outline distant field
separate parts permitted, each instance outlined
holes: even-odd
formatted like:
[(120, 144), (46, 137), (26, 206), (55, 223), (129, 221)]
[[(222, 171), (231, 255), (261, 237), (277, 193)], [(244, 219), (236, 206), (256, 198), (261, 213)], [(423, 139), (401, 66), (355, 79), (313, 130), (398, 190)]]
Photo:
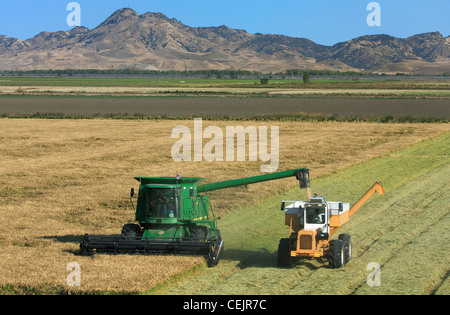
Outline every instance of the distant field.
[[(251, 85), (260, 84), (259, 80), (245, 80), (241, 79), (237, 80), (225, 79), (197, 79), (181, 78), (177, 79), (169, 78), (99, 78), (50, 78), (28, 77), (0, 77), (0, 86), (70, 86), (74, 87), (78, 86), (93, 87), (162, 87), (166, 86), (175, 87), (188, 87), (192, 86), (201, 87), (207, 87), (211, 85), (222, 86), (227, 85)], [(300, 80), (296, 80), (291, 83), (297, 84), (301, 82)]]
[(185, 97), (31, 97), (0, 97), (0, 115), (7, 117), (29, 117), (39, 113), (38, 117), (43, 118), (47, 117), (86, 118), (93, 116), (104, 117), (114, 116), (125, 118), (157, 117), (177, 119), (196, 116), (208, 119), (241, 118), (249, 119), (298, 120), (302, 119), (311, 120), (316, 120), (325, 118), (335, 120), (349, 120), (353, 119), (379, 121), (389, 119), (393, 121), (417, 121), (432, 122), (438, 120), (447, 120), (450, 116), (450, 101), (433, 99), (371, 99), (349, 98), (301, 98), (283, 97), (273, 98)]
[[(238, 178), (260, 174), (260, 162), (174, 163), (170, 153), (174, 140), (170, 136), (172, 129), (180, 124), (193, 128), (193, 120), (175, 121), (78, 120), (0, 119), (0, 223), (2, 227), (0, 234), (0, 294), (20, 293), (117, 292), (144, 292), (194, 268), (203, 275), (204, 259), (187, 257), (97, 256), (90, 258), (78, 256), (79, 244), (84, 234), (118, 234), (123, 225), (133, 221), (134, 215), (128, 197), (130, 188), (138, 185), (133, 176), (192, 176), (207, 177), (209, 182)], [(203, 126), (214, 125), (223, 128), (230, 125), (280, 126), (280, 171), (300, 167), (309, 167), (313, 177), (328, 176), (345, 168), (449, 132), (448, 124), (401, 124), (314, 122), (255, 122), (205, 121)], [(225, 286), (217, 286), (215, 290), (223, 289), (220, 293), (238, 292), (248, 284), (247, 292), (261, 292), (263, 287), (274, 292), (289, 292), (289, 287), (272, 286), (267, 284), (282, 281), (272, 264), (273, 248), (278, 241), (265, 237), (267, 224), (280, 221), (278, 199), (275, 208), (265, 202), (266, 198), (288, 192), (292, 186), (298, 187), (294, 178), (264, 184), (251, 185), (246, 189), (230, 189), (209, 194), (216, 213), (224, 219), (218, 222), (227, 235), (226, 256), (222, 264), (208, 276), (228, 277), (237, 273)], [(353, 202), (369, 181), (385, 178), (391, 193), (377, 205), (374, 230), (369, 237), (364, 237), (367, 224), (356, 217), (354, 223), (362, 223), (356, 234), (358, 256), (377, 239), (380, 232), (389, 246), (389, 253), (393, 253), (392, 249), (413, 247), (415, 241), (428, 244), (436, 232), (445, 230), (445, 225), (424, 234), (426, 238), (405, 238), (397, 245), (397, 233), (391, 241), (388, 233), (390, 225), (384, 226), (381, 222), (405, 224), (405, 228), (412, 228), (416, 220), (403, 220), (404, 212), (390, 214), (388, 206), (396, 202), (396, 209), (418, 211), (415, 201), (423, 208), (420, 193), (443, 193), (443, 200), (449, 200), (442, 187), (446, 185), (446, 169), (432, 177), (416, 190), (404, 190), (397, 198), (394, 192), (409, 179), (416, 180), (437, 164), (448, 165), (448, 137), (415, 153), (392, 155), (390, 159), (399, 163), (387, 169), (381, 164), (374, 168), (378, 173), (372, 174), (368, 168), (361, 172), (340, 177), (345, 185), (313, 186), (331, 198), (341, 198)], [(73, 262), (80, 263), (82, 274), (82, 285), (79, 289), (66, 287), (67, 265)], [(231, 233), (230, 227), (238, 228), (231, 214), (244, 215), (247, 211), (249, 218), (240, 222), (246, 226), (250, 239), (239, 239), (239, 234)], [(319, 265), (306, 266), (283, 274), (297, 282), (303, 273), (308, 275)], [(253, 280), (240, 272), (252, 264), (259, 272)], [(439, 282), (441, 274), (439, 260), (430, 262)], [(202, 292), (202, 283), (211, 283), (209, 277), (205, 282), (197, 281), (191, 292)], [(322, 276), (328, 278), (341, 273), (335, 272), (328, 276), (326, 268), (310, 277)], [(249, 205), (264, 205), (264, 212), (249, 211)], [(364, 273), (356, 259), (352, 266), (358, 274)], [(269, 256), (258, 246), (269, 242)], [(263, 213), (273, 213), (270, 223), (264, 219)], [(387, 262), (389, 257), (374, 256), (382, 263)], [(293, 293), (302, 292), (302, 287), (291, 287)], [(414, 202), (402, 207), (411, 195)], [(437, 203), (443, 212), (447, 203)], [(338, 194), (333, 190), (341, 187), (345, 191)], [(247, 254), (259, 251), (248, 261)], [(289, 198), (301, 198), (297, 192)], [(402, 250), (399, 260), (408, 254)], [(445, 248), (432, 253), (446, 253)], [(421, 228), (413, 230), (416, 236)], [(438, 210), (432, 218), (438, 218)], [(242, 227), (239, 233), (247, 231)], [(353, 279), (351, 289), (355, 290)]]
[(268, 84), (263, 84), (257, 79), (233, 79), (163, 78), (97, 78), (61, 77), (57, 78), (21, 77), (0, 77), (0, 95), (85, 95), (89, 96), (98, 95), (105, 95), (126, 96), (130, 95), (151, 96), (165, 95), (178, 96), (182, 95), (195, 96), (236, 96), (240, 97), (263, 96), (307, 96), (312, 97), (323, 96), (348, 97), (407, 98), (427, 98), (450, 99), (450, 80), (445, 78), (430, 80), (383, 80), (379, 78), (373, 79), (355, 80), (350, 78), (346, 80), (341, 79), (315, 79), (309, 84), (304, 84), (302, 80), (294, 79), (270, 79)]
[(389, 88), (396, 89), (400, 88), (407, 89), (448, 89), (450, 85), (450, 80), (446, 78), (430, 80), (425, 79), (421, 80), (403, 80), (399, 79), (393, 80), (384, 80), (377, 77), (373, 79), (368, 78), (358, 79), (350, 77), (346, 79), (342, 78), (334, 80), (317, 78), (312, 80), (310, 84), (304, 84), (302, 79), (285, 78), (269, 79), (269, 84), (263, 86), (259, 79), (227, 79), (205, 78), (166, 78), (162, 77), (132, 78), (106, 78), (54, 77), (50, 78), (46, 77), (0, 77), (0, 86), (70, 86), (74, 87), (78, 86), (93, 87), (164, 87), (166, 86), (173, 87), (273, 87), (324, 88), (359, 88), (378, 89)]

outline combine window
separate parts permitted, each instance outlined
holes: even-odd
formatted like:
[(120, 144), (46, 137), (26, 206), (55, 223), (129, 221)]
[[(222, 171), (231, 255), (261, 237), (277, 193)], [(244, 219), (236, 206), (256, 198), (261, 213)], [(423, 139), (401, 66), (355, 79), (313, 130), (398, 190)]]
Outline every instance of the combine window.
[(306, 210), (306, 219), (308, 224), (325, 224), (325, 208), (323, 207), (308, 207)]
[(181, 197), (180, 194), (180, 189), (178, 189), (178, 196), (177, 196), (175, 188), (147, 188), (147, 216), (154, 218), (174, 218), (179, 217), (180, 213), (180, 207), (179, 205)]

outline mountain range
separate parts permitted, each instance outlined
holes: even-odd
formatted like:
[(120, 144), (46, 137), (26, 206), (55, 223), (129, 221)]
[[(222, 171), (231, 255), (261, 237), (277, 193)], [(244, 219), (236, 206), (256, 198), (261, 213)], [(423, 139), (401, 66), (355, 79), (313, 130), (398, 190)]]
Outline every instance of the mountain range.
[(174, 70), (241, 69), (265, 72), (277, 72), (292, 69), (325, 69), (343, 71), (368, 71), (390, 73), (440, 74), (450, 71), (450, 37), (444, 37), (438, 32), (421, 34), (402, 39), (387, 35), (373, 35), (363, 36), (331, 46), (319, 45), (309, 39), (269, 34), (251, 34), (244, 30), (232, 29), (226, 26), (212, 27), (190, 27), (175, 19), (170, 19), (162, 13), (146, 13), (141, 15), (131, 9), (120, 9), (95, 28), (91, 30), (85, 27), (76, 27), (70, 31), (42, 32), (27, 41), (0, 35), (0, 70), (73, 69), (119, 69)]

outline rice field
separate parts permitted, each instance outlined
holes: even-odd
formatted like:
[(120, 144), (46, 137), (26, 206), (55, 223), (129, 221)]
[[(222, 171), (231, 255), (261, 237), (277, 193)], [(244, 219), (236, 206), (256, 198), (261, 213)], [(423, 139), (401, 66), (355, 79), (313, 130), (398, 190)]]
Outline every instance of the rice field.
[[(182, 281), (170, 283), (158, 290), (150, 291), (154, 294), (277, 295), (411, 295), (450, 294), (449, 265), (450, 261), (449, 234), (445, 232), (450, 220), (450, 211), (448, 204), (450, 197), (450, 159), (449, 153), (450, 133), (446, 135), (370, 161), (350, 167), (342, 171), (312, 180), (313, 192), (318, 192), (329, 200), (354, 202), (377, 180), (381, 181), (386, 189), (384, 196), (375, 196), (338, 232), (352, 235), (353, 258), (350, 263), (338, 270), (330, 269), (325, 260), (301, 260), (291, 269), (276, 268), (276, 256), (278, 240), (288, 236), (288, 228), (284, 226), (284, 214), (279, 209), (280, 200), (303, 200), (304, 195), (296, 188), (287, 193), (251, 206), (244, 212), (231, 214), (222, 225), (223, 235), (227, 240), (224, 261), (218, 269), (200, 272)], [(379, 268), (378, 279), (374, 279), (375, 268)]]
[(268, 84), (261, 84), (260, 78), (244, 79), (224, 79), (189, 77), (116, 77), (112, 76), (98, 77), (40, 77), (14, 76), (12, 77), (1, 77), (0, 84), (0, 95), (31, 96), (150, 96), (223, 96), (246, 97), (332, 97), (349, 98), (360, 97), (364, 98), (429, 99), (443, 99), (448, 100), (450, 96), (450, 81), (445, 77), (439, 78), (417, 77), (406, 78), (390, 77), (378, 77), (356, 78), (351, 77), (329, 78), (315, 78), (308, 84), (304, 84), (302, 79), (284, 78), (274, 78), (269, 80)]
[[(109, 292), (138, 293), (162, 285), (185, 273), (204, 273), (204, 262), (203, 258), (181, 257), (97, 256), (90, 258), (78, 256), (79, 243), (84, 234), (118, 234), (123, 225), (133, 221), (134, 215), (128, 198), (129, 188), (138, 186), (134, 176), (192, 176), (207, 177), (210, 182), (245, 177), (259, 174), (261, 162), (194, 162), (174, 163), (170, 153), (175, 140), (170, 137), (173, 128), (181, 124), (193, 128), (193, 120), (153, 121), (139, 120), (135, 121), (99, 119), (87, 120), (0, 119), (0, 218), (2, 229), (0, 233), (0, 293), (7, 294), (102, 293)], [(223, 128), (230, 125), (280, 126), (280, 170), (308, 166), (314, 177), (328, 176), (357, 163), (366, 162), (375, 157), (389, 154), (407, 146), (447, 133), (449, 129), (448, 124), (399, 124), (315, 122), (268, 122), (204, 121), (204, 127), (214, 125)], [(274, 195), (289, 193), (294, 182), (287, 179), (265, 185), (257, 184), (244, 189), (233, 189), (209, 194), (216, 214), (223, 217), (219, 224), (228, 235), (228, 247), (223, 264), (209, 275), (233, 272), (251, 264), (253, 260), (245, 261), (246, 249), (234, 240), (227, 227), (234, 213), (248, 213), (253, 216), (250, 207)], [(81, 266), (81, 287), (67, 286), (67, 266), (74, 261)], [(257, 225), (252, 231), (265, 234)], [(265, 261), (264, 255), (256, 255)], [(236, 266), (228, 270), (230, 264)]]
[(324, 119), (346, 121), (356, 120), (363, 121), (381, 121), (388, 119), (399, 122), (417, 121), (422, 122), (448, 121), (450, 114), (450, 100), (438, 99), (404, 99), (324, 98), (280, 97), (275, 98), (247, 97), (243, 98), (233, 97), (66, 97), (43, 97), (0, 97), (0, 115), (7, 117), (21, 117), (26, 118), (35, 115), (39, 118), (76, 118), (113, 117), (131, 119), (149, 118), (184, 119), (188, 117), (201, 117), (212, 120), (234, 119), (257, 120), (319, 120)]

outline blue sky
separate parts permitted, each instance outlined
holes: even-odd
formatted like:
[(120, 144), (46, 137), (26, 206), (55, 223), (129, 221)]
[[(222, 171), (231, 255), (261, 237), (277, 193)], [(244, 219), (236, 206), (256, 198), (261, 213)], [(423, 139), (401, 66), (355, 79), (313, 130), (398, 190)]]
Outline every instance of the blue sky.
[[(81, 7), (81, 24), (91, 29), (97, 26), (118, 9), (129, 6), (140, 14), (148, 12), (162, 12), (170, 18), (175, 18), (190, 26), (215, 26), (226, 25), (232, 28), (244, 29), (251, 33), (269, 33), (308, 38), (320, 44), (331, 45), (363, 35), (374, 34), (386, 34), (403, 38), (420, 33), (438, 31), (445, 36), (450, 36), (450, 24), (448, 16), (450, 11), (450, 0), (377, 0), (381, 7), (381, 26), (368, 27), (366, 19), (369, 14), (366, 7), (373, 0), (278, 0), (230, 0), (226, 1), (204, 0), (102, 0), (77, 0)], [(67, 24), (66, 20), (69, 13), (66, 9), (71, 0), (18, 0), (14, 1), (0, 0), (0, 35), (24, 39), (30, 38), (42, 31), (66, 31), (72, 29)]]

